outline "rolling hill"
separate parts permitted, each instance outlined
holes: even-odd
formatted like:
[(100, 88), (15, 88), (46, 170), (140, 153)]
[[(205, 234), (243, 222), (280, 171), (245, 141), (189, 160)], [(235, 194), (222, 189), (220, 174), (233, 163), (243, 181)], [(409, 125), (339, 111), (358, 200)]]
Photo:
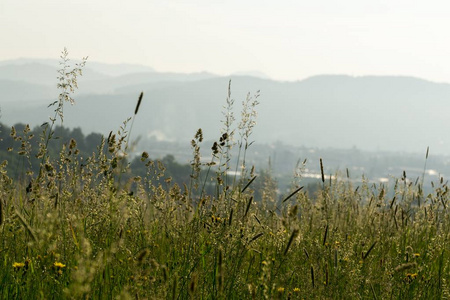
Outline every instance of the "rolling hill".
[[(150, 72), (131, 72), (117, 76), (104, 74), (94, 69), (95, 63), (90, 66), (88, 61), (85, 75), (79, 79), (80, 91), (75, 95), (76, 105), (66, 107), (64, 125), (71, 127), (81, 127), (85, 132), (96, 131), (106, 133), (119, 127), (123, 120), (132, 115), (140, 91), (144, 91), (144, 100), (133, 128), (133, 135), (144, 137), (154, 136), (163, 139), (188, 143), (198, 128), (202, 128), (208, 140), (218, 138), (220, 133), (223, 106), (227, 95), (228, 81), (232, 80), (231, 90), (235, 103), (235, 116), (239, 119), (241, 102), (246, 98), (248, 92), (251, 96), (260, 89), (257, 126), (252, 137), (259, 143), (272, 143), (280, 141), (286, 144), (320, 147), (350, 148), (355, 147), (365, 150), (384, 150), (423, 153), (428, 145), (436, 153), (450, 153), (450, 140), (444, 132), (450, 123), (447, 113), (450, 109), (450, 84), (432, 82), (416, 78), (396, 76), (371, 76), (355, 77), (343, 75), (321, 75), (294, 82), (283, 82), (248, 76), (237, 76), (221, 77), (208, 73), (185, 74)], [(2, 62), (0, 66), (0, 104), (2, 111), (2, 123), (26, 122), (37, 125), (45, 121), (53, 112), (46, 106), (56, 98), (56, 68), (51, 76), (50, 66), (37, 62), (27, 62), (22, 65)], [(49, 95), (55, 90), (54, 96)]]

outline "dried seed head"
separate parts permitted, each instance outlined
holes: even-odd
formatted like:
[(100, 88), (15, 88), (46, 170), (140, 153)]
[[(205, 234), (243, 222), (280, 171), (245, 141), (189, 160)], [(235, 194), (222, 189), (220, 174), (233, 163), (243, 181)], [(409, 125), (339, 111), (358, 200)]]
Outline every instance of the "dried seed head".
[(76, 139), (71, 139), (69, 145), (69, 149), (74, 149), (77, 145), (76, 141), (74, 140)]
[(141, 251), (137, 257), (137, 260), (139, 264), (141, 264), (145, 257), (149, 254), (149, 250), (147, 249), (145, 249)]
[(136, 115), (138, 113), (140, 105), (141, 105), (141, 103), (143, 96), (143, 92), (141, 92), (141, 93), (138, 100), (135, 110), (134, 114)]
[(196, 133), (195, 138), (197, 140), (200, 142), (204, 141), (203, 140), (203, 137), (202, 130), (203, 129), (199, 128)]
[(218, 144), (219, 143), (215, 142), (214, 143), (211, 149), (212, 149), (213, 153), (213, 154), (217, 154), (219, 153), (219, 149)]
[(149, 158), (149, 154), (148, 153), (144, 151), (141, 156), (141, 161), (144, 161)]
[(325, 181), (324, 172), (322, 158), (320, 158), (320, 163), (321, 177), (323, 184)]
[(15, 136), (16, 138), (16, 131), (14, 126), (12, 126), (10, 134), (10, 136), (14, 138)]

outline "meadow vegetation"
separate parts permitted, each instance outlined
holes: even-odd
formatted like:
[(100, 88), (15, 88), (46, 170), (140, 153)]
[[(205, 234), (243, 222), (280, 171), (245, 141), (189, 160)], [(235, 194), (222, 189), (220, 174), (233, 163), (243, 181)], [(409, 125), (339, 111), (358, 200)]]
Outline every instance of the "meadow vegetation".
[[(203, 137), (200, 128), (192, 140), (193, 156), (189, 176), (182, 185), (168, 176), (163, 162), (152, 160), (147, 152), (143, 152), (135, 163), (140, 163), (146, 170), (145, 174), (135, 175), (129, 159), (131, 128), (127, 119), (118, 130), (100, 139), (96, 151), (82, 154), (76, 140), (59, 141), (59, 151), (49, 151), (49, 143), (56, 142), (55, 124), (63, 121), (63, 104), (73, 101), (72, 94), (76, 88), (76, 79), (85, 64), (70, 68), (67, 53), (63, 53), (60, 80), (61, 95), (54, 105), (56, 116), (43, 126), (40, 136), (31, 136), (29, 126), (9, 131), (14, 142), (8, 150), (14, 158), (20, 172), (12, 176), (7, 168), (8, 159), (0, 163), (0, 294), (2, 299), (190, 299), (437, 299), (450, 297), (450, 229), (448, 184), (442, 179), (435, 183), (433, 193), (424, 196), (421, 180), (410, 181), (406, 174), (397, 180), (392, 191), (388, 186), (365, 183), (356, 187), (347, 179), (331, 179), (322, 172), (321, 189), (316, 195), (309, 195), (302, 190), (301, 165), (293, 178), (291, 192), (280, 196), (269, 171), (262, 172), (246, 165), (246, 150), (252, 145), (251, 134), (256, 122), (257, 94), (244, 100), (240, 117), (237, 124), (232, 109), (235, 104), (229, 91), (224, 109), (223, 130), (211, 148), (211, 160), (206, 164), (200, 156)], [(133, 116), (138, 117), (140, 102), (152, 100), (141, 94)], [(234, 146), (238, 148), (237, 164), (231, 163), (231, 150)], [(255, 200), (256, 185), (260, 196)]]

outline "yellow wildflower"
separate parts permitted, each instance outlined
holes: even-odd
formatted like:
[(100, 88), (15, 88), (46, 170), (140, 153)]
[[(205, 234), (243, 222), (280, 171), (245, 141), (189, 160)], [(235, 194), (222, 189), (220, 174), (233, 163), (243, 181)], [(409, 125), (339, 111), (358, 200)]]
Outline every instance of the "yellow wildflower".
[(284, 287), (280, 287), (276, 290), (280, 293), (284, 293), (284, 289), (285, 291)]
[(18, 269), (23, 267), (26, 265), (24, 263), (14, 262), (13, 265), (13, 267)]
[(293, 292), (297, 292), (296, 293), (300, 292), (300, 289), (297, 287), (293, 289)]
[(67, 266), (60, 262), (55, 262), (54, 265), (54, 267), (59, 268), (61, 269), (66, 267)]
[(407, 273), (404, 279), (405, 281), (405, 282), (409, 283), (413, 282), (416, 278), (418, 274), (416, 273)]
[(420, 257), (420, 253), (414, 253), (414, 257)]

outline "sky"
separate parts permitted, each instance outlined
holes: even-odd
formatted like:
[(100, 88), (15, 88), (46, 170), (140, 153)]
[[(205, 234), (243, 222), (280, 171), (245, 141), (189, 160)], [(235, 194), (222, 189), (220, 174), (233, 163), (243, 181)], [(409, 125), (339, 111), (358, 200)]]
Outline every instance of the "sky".
[(431, 0), (425, 1), (403, 0), (316, 0), (312, 1), (296, 0), (230, 0), (226, 1), (206, 0), (183, 1), (179, 0), (131, 0), (127, 1), (107, 0), (0, 0), (0, 61), (19, 58), (57, 58), (64, 47), (68, 48), (71, 58), (81, 58), (88, 55), (90, 60), (109, 63), (130, 63), (151, 66), (158, 71), (181, 72), (197, 72), (206, 71), (224, 76), (236, 72), (259, 71), (274, 79), (294, 81), (320, 74), (377, 75), (400, 75), (413, 76), (440, 82), (450, 82), (450, 1)]

